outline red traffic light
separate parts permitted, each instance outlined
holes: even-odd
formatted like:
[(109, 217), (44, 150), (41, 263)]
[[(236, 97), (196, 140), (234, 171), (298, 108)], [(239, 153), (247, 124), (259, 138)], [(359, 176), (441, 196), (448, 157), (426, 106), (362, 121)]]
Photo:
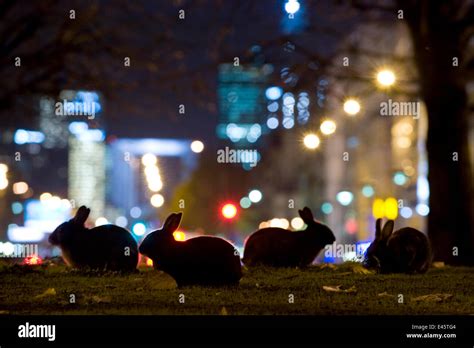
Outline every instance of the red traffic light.
[(231, 203), (226, 203), (221, 209), (221, 213), (224, 218), (228, 219), (232, 219), (236, 217), (237, 213), (237, 208), (235, 204)]

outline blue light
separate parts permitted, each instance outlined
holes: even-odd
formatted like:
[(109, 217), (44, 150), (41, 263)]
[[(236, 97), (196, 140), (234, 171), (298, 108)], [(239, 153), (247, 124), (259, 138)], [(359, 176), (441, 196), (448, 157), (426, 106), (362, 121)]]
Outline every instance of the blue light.
[(138, 222), (133, 225), (132, 230), (133, 233), (138, 236), (142, 236), (144, 235), (146, 231), (146, 227), (144, 223), (140, 222)]
[(13, 214), (17, 215), (22, 213), (23, 211), (23, 205), (19, 202), (13, 202), (11, 206), (11, 207)]
[(321, 207), (322, 212), (327, 215), (332, 213), (333, 209), (333, 207), (331, 203), (325, 202), (327, 203), (323, 203)]
[(280, 98), (282, 94), (283, 90), (279, 87), (274, 86), (266, 89), (265, 95), (267, 99), (272, 100), (276, 100)]
[(15, 132), (14, 137), (14, 142), (19, 145), (21, 145), (29, 143), (34, 143), (39, 144), (45, 141), (45, 136), (42, 132), (36, 131), (32, 131), (21, 129), (19, 129)]
[(269, 117), (267, 121), (267, 127), (270, 129), (276, 129), (278, 127), (279, 123), (278, 118), (274, 117)]
[(69, 125), (69, 130), (72, 134), (76, 134), (76, 135), (84, 132), (88, 130), (88, 126), (86, 122), (71, 122)]
[(404, 207), (400, 210), (400, 214), (403, 218), (408, 219), (412, 217), (413, 213), (412, 209), (408, 207)]
[(397, 185), (401, 186), (405, 184), (407, 181), (407, 179), (404, 173), (400, 172), (396, 172), (393, 177), (393, 182)]
[(362, 194), (366, 197), (372, 197), (374, 194), (375, 193), (373, 187), (370, 185), (365, 185), (362, 189)]
[(428, 215), (430, 210), (428, 205), (421, 203), (416, 205), (416, 211), (419, 215), (423, 216), (427, 216)]

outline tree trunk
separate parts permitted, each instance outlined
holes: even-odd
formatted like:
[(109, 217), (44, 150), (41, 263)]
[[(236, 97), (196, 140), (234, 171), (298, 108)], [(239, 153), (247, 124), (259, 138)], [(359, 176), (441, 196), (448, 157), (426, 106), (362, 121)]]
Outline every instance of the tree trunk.
[[(449, 15), (457, 9), (452, 6), (459, 6), (455, 1), (421, 1), (411, 2), (409, 8), (405, 8), (405, 14), (413, 41), (416, 62), (421, 88), (421, 96), (426, 104), (428, 115), (428, 124), (427, 146), (429, 171), (428, 178), (430, 185), (430, 212), (428, 218), (428, 232), (434, 251), (434, 259), (453, 264), (474, 265), (474, 236), (472, 216), (472, 179), (468, 143), (469, 132), (467, 95), (464, 81), (466, 74), (462, 65), (462, 58), (467, 47), (461, 39), (462, 28), (458, 19), (454, 22)], [(459, 61), (459, 66), (453, 66), (455, 56)], [(404, 1), (399, 1), (402, 8)]]

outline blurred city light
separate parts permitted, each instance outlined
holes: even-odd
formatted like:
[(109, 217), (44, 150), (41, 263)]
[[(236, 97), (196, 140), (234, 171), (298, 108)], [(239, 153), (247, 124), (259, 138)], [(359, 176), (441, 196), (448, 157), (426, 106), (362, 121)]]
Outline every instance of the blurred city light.
[(11, 206), (11, 207), (13, 214), (17, 215), (22, 213), (23, 211), (23, 205), (19, 202), (13, 202)]
[(291, 220), (291, 227), (296, 230), (299, 230), (303, 228), (305, 224), (303, 220), (300, 217), (296, 217)]
[(300, 9), (300, 5), (298, 1), (299, 0), (288, 0), (285, 5), (285, 10), (288, 14), (293, 15)]
[[(38, 242), (44, 239), (44, 232), (33, 226), (29, 227), (23, 226), (19, 226), (15, 224), (9, 224), (7, 230), (8, 239), (13, 242)], [(5, 249), (5, 244), (4, 247)]]
[(157, 161), (157, 157), (153, 154), (152, 153), (148, 153), (142, 156), (142, 164), (147, 167), (156, 165)]
[(269, 117), (267, 120), (267, 127), (270, 129), (276, 129), (278, 127), (279, 123), (279, 121), (277, 117)]
[(377, 81), (381, 87), (387, 87), (392, 86), (395, 82), (396, 78), (394, 72), (388, 69), (383, 69), (377, 73)]
[(393, 177), (393, 182), (397, 185), (401, 186), (405, 184), (407, 182), (407, 178), (403, 172), (396, 172)]
[(139, 218), (141, 216), (142, 212), (140, 208), (138, 207), (134, 207), (130, 209), (130, 216), (133, 218)]
[(332, 203), (326, 202), (321, 205), (321, 210), (324, 214), (328, 215), (332, 213), (333, 209)]
[(343, 107), (344, 110), (347, 114), (352, 116), (357, 114), (360, 110), (361, 108), (360, 104), (357, 100), (353, 98), (349, 98), (344, 102)]
[(196, 140), (192, 142), (190, 146), (191, 150), (195, 153), (200, 153), (204, 150), (204, 146), (203, 142), (199, 141), (200, 140)]
[(270, 100), (276, 100), (280, 98), (283, 92), (281, 88), (276, 86), (273, 86), (266, 89), (265, 94), (266, 98)]
[(3, 190), (8, 187), (8, 183), (9, 183), (7, 178), (3, 176), (0, 175), (0, 190)]
[(230, 203), (228, 203), (224, 205), (221, 210), (222, 216), (227, 219), (233, 219), (237, 214), (237, 208), (234, 204)]
[(181, 231), (175, 231), (174, 233), (173, 231), (173, 236), (176, 241), (185, 241), (186, 237), (185, 233)]
[(323, 134), (328, 135), (333, 134), (336, 130), (336, 124), (334, 121), (330, 120), (326, 120), (322, 122), (320, 126), (320, 129)]
[(95, 226), (100, 226), (105, 225), (109, 223), (107, 219), (104, 217), (100, 217), (98, 218), (97, 218), (95, 222)]
[(164, 203), (164, 199), (163, 195), (159, 194), (155, 194), (151, 196), (150, 202), (153, 207), (161, 207)]
[(385, 216), (384, 205), (384, 200), (378, 198), (374, 200), (372, 208), (372, 213), (375, 219), (382, 218)]
[(39, 256), (35, 255), (34, 255), (26, 257), (23, 261), (23, 264), (32, 266), (37, 265), (43, 264), (42, 263), (43, 261)]
[(45, 138), (45, 136), (42, 132), (36, 131), (32, 131), (21, 129), (19, 129), (15, 132), (14, 137), (14, 142), (19, 145), (30, 143), (36, 143), (38, 144), (44, 142)]
[(240, 206), (245, 209), (249, 208), (251, 205), (251, 200), (247, 197), (243, 197), (240, 201)]
[(385, 200), (384, 205), (384, 214), (387, 219), (394, 220), (397, 218), (398, 214), (398, 203), (396, 199), (392, 197), (390, 197)]
[(252, 203), (256, 203), (260, 202), (263, 196), (260, 190), (255, 189), (251, 191), (250, 192), (248, 196), (250, 200)]
[(416, 205), (416, 212), (421, 216), (426, 216), (428, 215), (430, 210), (428, 205), (423, 203), (420, 203)]
[(115, 222), (117, 226), (124, 227), (126, 227), (128, 223), (128, 221), (126, 217), (124, 216), (121, 216), (117, 217)]
[(144, 223), (140, 222), (136, 222), (132, 227), (132, 231), (136, 236), (140, 236), (144, 235), (146, 231), (146, 227)]
[(368, 198), (373, 196), (375, 192), (372, 186), (370, 185), (364, 185), (362, 189), (362, 192), (363, 196), (368, 197)]
[(40, 201), (43, 202), (47, 201), (51, 199), (53, 197), (51, 193), (47, 192), (40, 194)]
[(309, 134), (305, 136), (303, 141), (305, 146), (309, 149), (314, 149), (318, 148), (320, 144), (320, 140), (318, 136), (315, 134)]
[(353, 200), (353, 196), (352, 192), (348, 191), (342, 191), (338, 193), (337, 192), (336, 198), (339, 203), (344, 206), (348, 206)]
[(412, 217), (413, 213), (412, 209), (408, 207), (404, 207), (400, 210), (400, 214), (403, 218), (408, 219)]
[(88, 130), (88, 124), (85, 122), (81, 122), (75, 121), (70, 123), (68, 128), (71, 133), (76, 135), (84, 132)]
[(8, 256), (12, 255), (15, 251), (15, 246), (10, 242), (5, 242), (7, 243), (3, 243), (2, 250), (3, 255)]
[(18, 183), (14, 183), (12, 187), (13, 187), (13, 193), (19, 195), (23, 194), (27, 192), (29, 187), (28, 188), (28, 184), (25, 182), (16, 182)]

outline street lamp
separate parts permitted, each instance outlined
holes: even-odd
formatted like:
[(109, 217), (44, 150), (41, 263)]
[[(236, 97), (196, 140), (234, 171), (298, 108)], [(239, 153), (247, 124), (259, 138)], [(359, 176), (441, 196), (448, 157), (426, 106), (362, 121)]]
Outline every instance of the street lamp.
[(389, 87), (393, 85), (395, 83), (396, 79), (395, 75), (393, 71), (388, 69), (382, 69), (384, 70), (380, 70), (377, 74), (377, 80), (378, 84), (382, 87)]
[(321, 132), (325, 135), (329, 135), (334, 133), (336, 130), (336, 124), (334, 121), (330, 120), (326, 120), (321, 123), (320, 128)]
[(291, 16), (292, 16), (300, 9), (300, 5), (298, 1), (299, 0), (288, 0), (286, 4), (285, 5), (285, 11)]
[(320, 141), (319, 137), (315, 134), (312, 134), (312, 133), (305, 136), (303, 141), (306, 148), (313, 150), (319, 147), (320, 143)]
[(353, 116), (357, 114), (360, 110), (361, 108), (360, 104), (356, 99), (352, 98), (345, 100), (343, 107), (344, 111), (349, 115)]

